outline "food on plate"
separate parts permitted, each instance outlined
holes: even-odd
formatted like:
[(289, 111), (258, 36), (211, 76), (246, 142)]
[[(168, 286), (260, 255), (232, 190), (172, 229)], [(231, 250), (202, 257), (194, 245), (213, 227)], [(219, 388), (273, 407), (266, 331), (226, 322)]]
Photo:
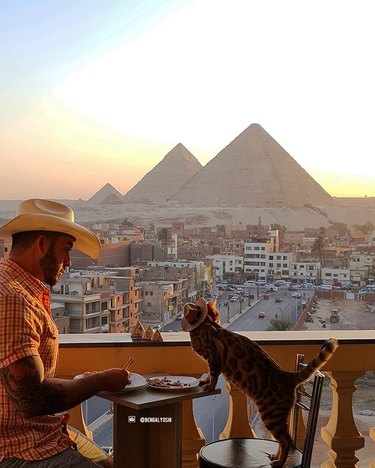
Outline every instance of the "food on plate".
[(179, 380), (175, 380), (166, 376), (162, 378), (151, 378), (147, 379), (147, 381), (150, 385), (154, 387), (165, 388), (181, 388), (188, 387), (192, 386), (188, 383), (184, 383)]

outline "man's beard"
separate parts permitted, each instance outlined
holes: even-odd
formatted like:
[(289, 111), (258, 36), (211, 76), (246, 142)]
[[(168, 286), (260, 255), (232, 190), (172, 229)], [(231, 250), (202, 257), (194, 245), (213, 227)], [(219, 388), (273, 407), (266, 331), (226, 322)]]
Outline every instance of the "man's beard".
[(44, 282), (49, 285), (54, 286), (57, 282), (57, 276), (60, 270), (58, 264), (54, 251), (55, 243), (54, 241), (51, 241), (51, 244), (45, 256), (41, 259), (40, 264), (43, 270), (44, 276)]

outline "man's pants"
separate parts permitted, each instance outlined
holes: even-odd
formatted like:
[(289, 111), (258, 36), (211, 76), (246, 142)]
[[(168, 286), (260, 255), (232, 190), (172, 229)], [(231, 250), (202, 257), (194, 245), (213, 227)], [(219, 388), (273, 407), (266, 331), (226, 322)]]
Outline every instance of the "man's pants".
[(103, 466), (111, 466), (107, 454), (96, 444), (74, 428), (68, 426), (69, 437), (77, 444), (77, 450), (69, 449), (43, 460), (32, 461), (22, 460), (15, 457), (8, 458), (0, 462), (0, 468), (74, 468), (103, 468)]

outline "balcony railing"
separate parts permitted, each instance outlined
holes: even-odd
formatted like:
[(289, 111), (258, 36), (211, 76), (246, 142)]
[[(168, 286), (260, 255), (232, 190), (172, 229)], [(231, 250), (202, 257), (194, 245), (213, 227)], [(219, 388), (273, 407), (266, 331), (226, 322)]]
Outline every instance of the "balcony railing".
[[(342, 468), (354, 467), (361, 458), (361, 449), (374, 455), (361, 466), (375, 467), (375, 418), (370, 417), (367, 429), (362, 435), (357, 428), (356, 416), (353, 410), (353, 395), (356, 390), (356, 380), (360, 378), (368, 371), (375, 371), (375, 331), (357, 331), (335, 331), (334, 336), (339, 339), (340, 346), (323, 371), (331, 378), (332, 405), (328, 422), (317, 435), (326, 452), (326, 461), (320, 464), (325, 468), (337, 467)], [(60, 335), (60, 355), (58, 376), (70, 378), (87, 370), (100, 370), (112, 367), (122, 367), (131, 354), (135, 359), (134, 371), (143, 374), (158, 372), (164, 374), (187, 375), (201, 374), (207, 371), (206, 363), (195, 354), (191, 348), (188, 333), (163, 333), (164, 343), (132, 343), (128, 334), (68, 335)], [(290, 332), (244, 332), (241, 333), (258, 342), (283, 369), (293, 370), (295, 355), (303, 352), (307, 361), (317, 354), (323, 341), (332, 335), (332, 331), (320, 331)], [(227, 389), (229, 396), (229, 415), (220, 438), (250, 436), (254, 433), (248, 422), (246, 398), (240, 391), (228, 384)], [(202, 432), (195, 424), (192, 402), (186, 401), (183, 410), (183, 468), (197, 467), (197, 453), (205, 442)], [(87, 430), (79, 407), (73, 411), (75, 424), (80, 430)]]

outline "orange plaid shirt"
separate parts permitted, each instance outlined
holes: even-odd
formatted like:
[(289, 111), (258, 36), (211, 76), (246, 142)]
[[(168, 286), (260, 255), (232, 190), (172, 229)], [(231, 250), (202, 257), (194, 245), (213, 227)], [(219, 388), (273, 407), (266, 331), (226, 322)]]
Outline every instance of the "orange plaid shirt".
[[(51, 317), (50, 308), (50, 293), (43, 283), (28, 273), (10, 259), (0, 261), (0, 368), (3, 368), (20, 359), (29, 356), (40, 356), (44, 366), (45, 378), (54, 378), (58, 355), (58, 330)], [(0, 378), (0, 460), (13, 456), (25, 460), (39, 460), (47, 458), (65, 450), (71, 446), (70, 438), (64, 432), (63, 416), (54, 415), (40, 416), (27, 418), (18, 411), (12, 403)]]

